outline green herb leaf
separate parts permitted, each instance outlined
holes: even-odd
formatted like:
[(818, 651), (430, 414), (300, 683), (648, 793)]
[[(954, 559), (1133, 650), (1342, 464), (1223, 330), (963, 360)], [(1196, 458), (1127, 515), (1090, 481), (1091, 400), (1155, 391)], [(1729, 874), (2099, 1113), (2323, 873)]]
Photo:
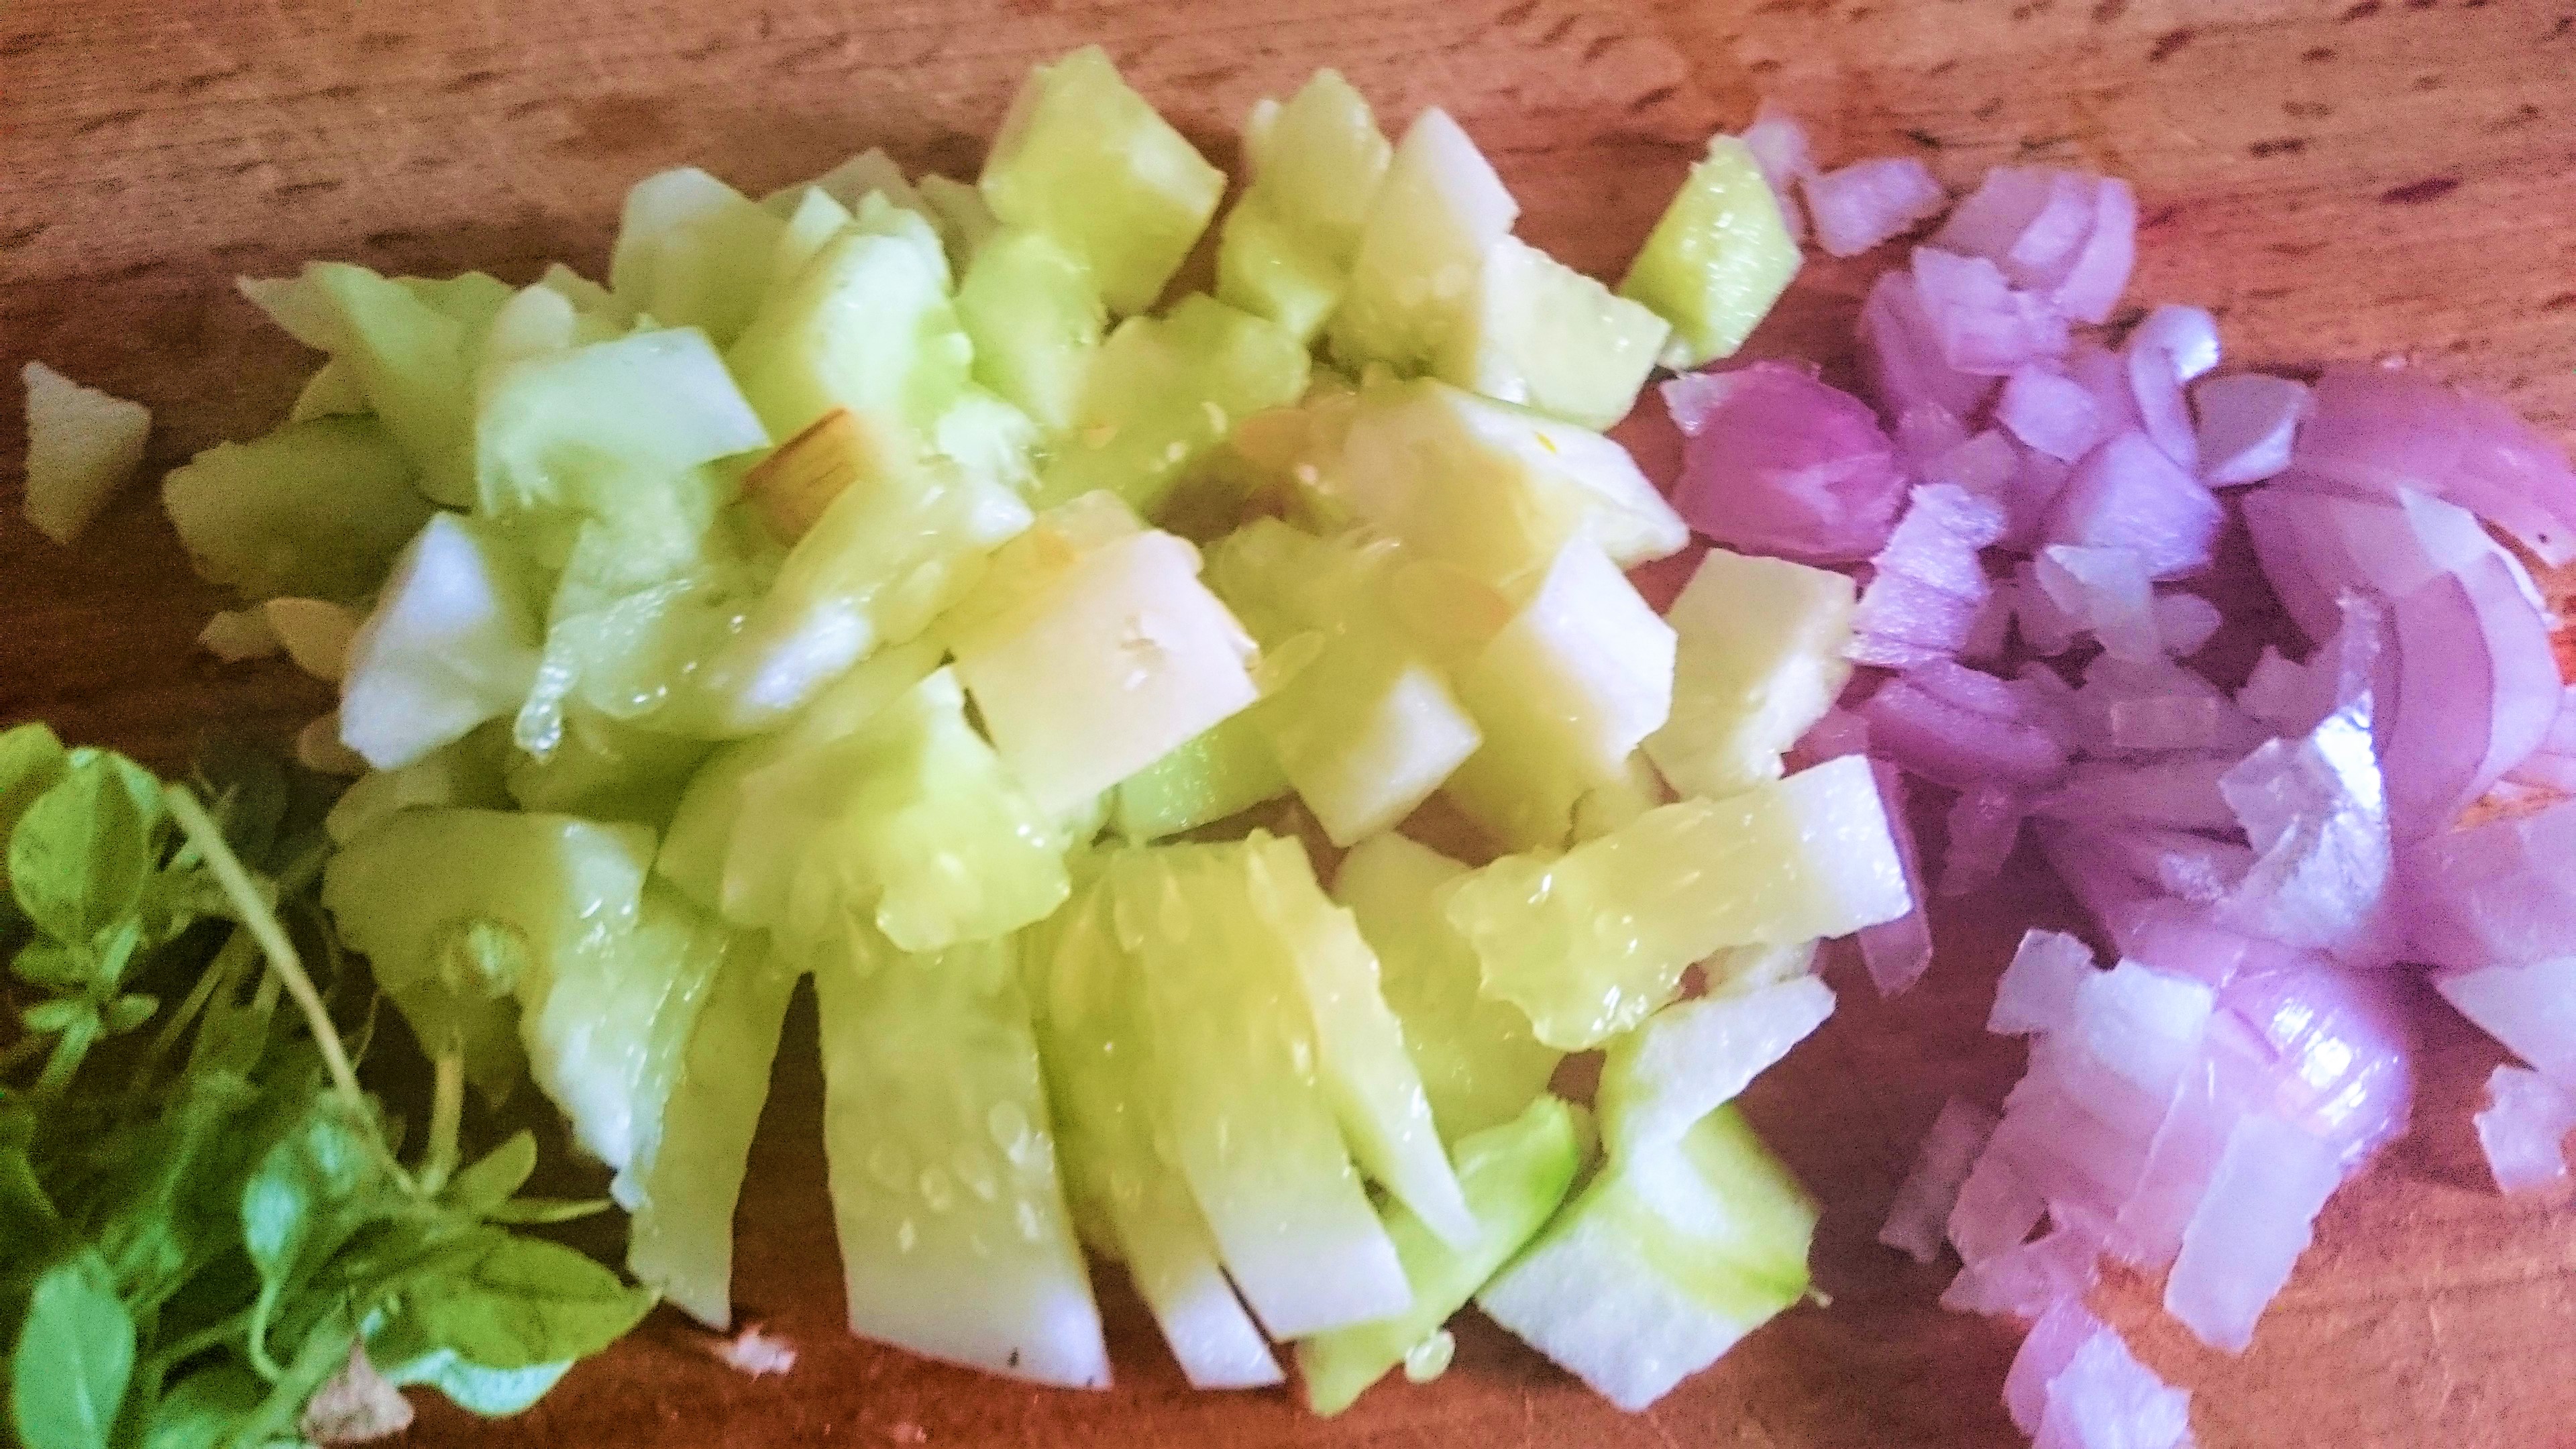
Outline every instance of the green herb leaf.
[(455, 1174), (444, 1195), (448, 1203), (460, 1211), (481, 1217), (504, 1204), (524, 1185), (536, 1167), (538, 1152), (532, 1132), (523, 1129), (477, 1162)]
[(461, 1271), (425, 1281), (408, 1292), (403, 1318), (422, 1342), (454, 1350), (464, 1361), (494, 1369), (519, 1369), (584, 1357), (606, 1347), (634, 1326), (655, 1301), (650, 1291), (625, 1285), (605, 1267), (570, 1248), (489, 1228), (474, 1235), (479, 1251)]
[(381, 1182), (383, 1160), (370, 1123), (338, 1097), (317, 1096), (301, 1121), (270, 1148), (244, 1187), (240, 1205), (243, 1237), (253, 1263), (265, 1281), (278, 1284), (289, 1277), (308, 1252), (318, 1257), (336, 1249), (355, 1225), (347, 1210)]
[(62, 777), (68, 767), (66, 751), (50, 728), (40, 723), (27, 723), (0, 732), (0, 836), (11, 830), (28, 806)]
[(29, 919), (51, 936), (70, 944), (92, 943), (133, 914), (155, 866), (154, 828), (158, 822), (158, 785), (146, 775), (143, 797), (131, 777), (140, 770), (116, 755), (76, 753), (70, 770), (28, 806), (12, 830), (8, 846), (9, 881), (13, 895)]
[(268, 1393), (268, 1385), (243, 1364), (224, 1363), (203, 1369), (181, 1380), (160, 1399), (145, 1427), (141, 1449), (216, 1449), (228, 1443), (236, 1425), (259, 1406)]
[(77, 992), (85, 989), (96, 974), (95, 954), (84, 947), (67, 946), (48, 937), (31, 941), (17, 952), (11, 963), (11, 972), (21, 979), (56, 992)]
[(496, 1206), (485, 1215), (489, 1222), (514, 1225), (552, 1225), (588, 1218), (611, 1210), (616, 1205), (609, 1199), (563, 1199), (536, 1197), (521, 1197)]
[(85, 997), (60, 997), (35, 1004), (21, 1013), (21, 1022), (30, 1033), (55, 1034), (67, 1031), (79, 1020), (96, 1015), (96, 1006)]
[(17, 1436), (26, 1449), (107, 1449), (132, 1371), (136, 1347), (135, 1325), (115, 1294), (103, 1261), (87, 1252), (49, 1269), (36, 1283), (11, 1367), (11, 1409)]
[(567, 1360), (507, 1370), (487, 1368), (464, 1360), (453, 1351), (442, 1347), (385, 1372), (387, 1379), (399, 1385), (424, 1385), (434, 1388), (460, 1407), (483, 1417), (502, 1417), (525, 1411), (551, 1390), (572, 1365)]

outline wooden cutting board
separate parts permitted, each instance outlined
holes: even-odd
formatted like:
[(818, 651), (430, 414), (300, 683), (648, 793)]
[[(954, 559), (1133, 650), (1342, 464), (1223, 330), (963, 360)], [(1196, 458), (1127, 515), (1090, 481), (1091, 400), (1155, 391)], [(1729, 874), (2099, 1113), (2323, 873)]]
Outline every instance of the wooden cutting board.
[[(693, 162), (757, 193), (880, 143), (909, 165), (967, 177), (1027, 65), (1094, 40), (1222, 163), (1244, 109), (1326, 63), (1343, 68), (1394, 121), (1443, 104), (1486, 146), (1524, 204), (1523, 234), (1587, 270), (1616, 273), (1706, 137), (1772, 95), (1812, 122), (1827, 160), (1912, 153), (1956, 184), (2003, 160), (2073, 160), (2130, 176), (2141, 193), (2143, 259), (2133, 300), (2196, 300), (2220, 315), (2233, 359), (2261, 364), (2394, 356), (2501, 393), (2563, 439), (2576, 420), (2576, 4), (2568, 0), (1761, 0), (1270, 0), (1081, 5), (1044, 0), (895, 0), (873, 5), (577, 0), (538, 4), (20, 0), (0, 10), (0, 363), (37, 358), (155, 408), (154, 470), (278, 417), (310, 361), (259, 323), (228, 282), (323, 255), (423, 273), (481, 267), (522, 282), (553, 256), (600, 269), (624, 187), (645, 170)], [(1284, 1394), (1188, 1395), (1123, 1287), (1106, 1286), (1120, 1386), (1100, 1395), (1028, 1391), (847, 1339), (815, 1137), (818, 1083), (809, 1053), (790, 1047), (743, 1216), (742, 1303), (804, 1354), (786, 1379), (741, 1378), (668, 1315), (571, 1379), (535, 1414), (495, 1427), (432, 1411), (410, 1442), (465, 1445), (1410, 1446), (1919, 1446), (2017, 1443), (1995, 1397), (2017, 1334), (1934, 1307), (1948, 1270), (1918, 1267), (1871, 1242), (1917, 1137), (1952, 1091), (1999, 1099), (2019, 1052), (1979, 1030), (1999, 961), (2024, 923), (2068, 914), (2045, 877), (2018, 861), (2013, 889), (1943, 913), (1941, 962), (1911, 996), (1885, 1004), (1846, 971), (1843, 1012), (1750, 1095), (1749, 1113), (1826, 1204), (1815, 1257), (1820, 1292), (1643, 1418), (1621, 1417), (1480, 1321), (1462, 1324), (1456, 1368), (1434, 1387), (1383, 1386), (1341, 1421), (1312, 1421)], [(2190, 1388), (2203, 1445), (2576, 1444), (2576, 1384), (2560, 1346), (2576, 1316), (2576, 1229), (2560, 1205), (2500, 1201), (2466, 1121), (2497, 1053), (2424, 994), (2419, 1127), (2326, 1210), (2315, 1247), (2242, 1359), (2206, 1351), (2155, 1313), (2155, 1287), (2114, 1277), (2094, 1299), (2152, 1365)], [(284, 732), (319, 708), (318, 691), (279, 667), (221, 668), (188, 645), (217, 596), (194, 581), (145, 489), (71, 554), (0, 516), (0, 722), (33, 717), (170, 762), (209, 724)], [(1841, 355), (1869, 262), (1811, 265), (1753, 351)], [(22, 422), (14, 405), (0, 412), (13, 492)], [(1670, 445), (1639, 426), (1650, 462)]]

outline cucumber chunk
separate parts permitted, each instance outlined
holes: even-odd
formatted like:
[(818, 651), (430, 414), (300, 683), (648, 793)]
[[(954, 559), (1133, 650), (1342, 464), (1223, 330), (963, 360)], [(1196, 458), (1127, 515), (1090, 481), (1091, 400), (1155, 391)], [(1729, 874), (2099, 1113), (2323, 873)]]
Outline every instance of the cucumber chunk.
[(1834, 703), (1852, 671), (1843, 653), (1855, 607), (1855, 586), (1843, 575), (1784, 561), (1711, 549), (1665, 615), (1678, 637), (1670, 720), (1645, 740), (1644, 749), (1677, 790), (1718, 799), (1780, 777), (1783, 756)]
[(680, 168), (649, 176), (629, 190), (609, 269), (610, 291), (627, 311), (650, 315), (666, 326), (699, 328), (720, 346), (737, 337), (758, 309), (785, 219), (744, 196), (702, 169)]
[(1620, 294), (1644, 304), (1671, 324), (1673, 330), (1660, 361), (1679, 372), (1734, 354), (1776, 302), (1800, 267), (1800, 254), (1772, 190), (1749, 149), (1735, 136), (1717, 135), (1651, 233), (1618, 289)]
[(1433, 361), (1434, 374), (1458, 386), (1594, 429), (1607, 429), (1629, 413), (1671, 331), (1658, 315), (1511, 236), (1493, 242), (1482, 260), (1472, 301)]
[(1116, 787), (1109, 826), (1130, 843), (1148, 843), (1228, 818), (1287, 792), (1290, 787), (1259, 719), (1265, 707), (1258, 704), (1211, 727)]
[(470, 328), (403, 285), (364, 268), (338, 263), (313, 263), (306, 268), (302, 281), (328, 306), (331, 353), (351, 365), (372, 412), (418, 471), (421, 490), (437, 503), (462, 507), (475, 499), (473, 366), (478, 350)]
[(1105, 308), (1086, 262), (1044, 233), (1010, 226), (997, 231), (979, 247), (958, 288), (955, 310), (974, 345), (974, 378), (1022, 410), (1047, 434), (1061, 434), (1073, 427), (1089, 365), (1104, 335)]
[(361, 597), (381, 581), (390, 562), (434, 512), (415, 487), (415, 469), (387, 431), (372, 417), (340, 416), (295, 422), (247, 443), (220, 443), (164, 477), (163, 506), (200, 575), (254, 600), (285, 596), (347, 600)]
[(1509, 234), (1519, 209), (1486, 159), (1447, 112), (1432, 107), (1419, 115), (1396, 147), (1360, 232), (1347, 291), (1328, 328), (1333, 356), (1353, 372), (1373, 362), (1407, 375), (1427, 368), (1464, 322), (1487, 249)]
[(1622, 1158), (1653, 1150), (1681, 1137), (1693, 1124), (1740, 1093), (1757, 1074), (1774, 1064), (1831, 1015), (1835, 997), (1820, 979), (1806, 976), (1744, 990), (1720, 992), (1664, 1007), (1608, 1047), (1596, 1101), (1604, 1142), (1612, 1158)]
[(432, 518), (396, 562), (374, 609), (352, 641), (340, 702), (340, 740), (381, 771), (408, 765), (519, 708), (535, 681), (541, 640), (520, 563), (483, 526), (443, 511)]

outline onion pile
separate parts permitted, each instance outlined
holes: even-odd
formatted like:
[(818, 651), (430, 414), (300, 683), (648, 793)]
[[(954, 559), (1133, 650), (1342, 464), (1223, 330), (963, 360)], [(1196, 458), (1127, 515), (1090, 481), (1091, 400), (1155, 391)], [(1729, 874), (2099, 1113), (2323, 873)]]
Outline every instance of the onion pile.
[[(2123, 181), (2057, 168), (1997, 168), (1868, 292), (1859, 322), (1864, 398), (1777, 361), (1682, 377), (1664, 388), (1686, 450), (1673, 502), (1700, 533), (1743, 551), (1853, 568), (1863, 590), (1847, 655), (1863, 669), (1796, 756), (1870, 755), (1894, 816), (1918, 791), (1947, 811), (1908, 868), (1953, 896), (2006, 880), (2016, 847), (2031, 843), (2087, 909), (2110, 958), (2076, 937), (2032, 931), (2000, 978), (1989, 1030), (2029, 1039), (2029, 1069), (1999, 1108), (1953, 1099), (1936, 1120), (1880, 1238), (1928, 1263), (1946, 1242), (1963, 1264), (1943, 1304), (2034, 1323), (2004, 1390), (2015, 1421), (2045, 1446), (2188, 1443), (2187, 1394), (2161, 1384), (2082, 1304), (2104, 1257), (2165, 1277), (2164, 1307), (2210, 1346), (2241, 1352), (2293, 1267), (2327, 1198), (2408, 1125), (2413, 1060), (2395, 972), (2424, 972), (2455, 1007), (2530, 1064), (2498, 1068), (2475, 1126), (2503, 1190), (2534, 1191), (2567, 1177), (2562, 1140), (2575, 1123), (2576, 925), (2576, 701), (2552, 648), (2558, 621), (2529, 570), (2576, 559), (2576, 477), (2562, 452), (2500, 405), (2393, 367), (2331, 366), (2311, 380), (2221, 370), (2219, 328), (2204, 309), (2161, 305), (2107, 332), (2135, 259), (2135, 197)], [(1824, 250), (1850, 256), (1932, 221), (1948, 200), (1917, 161), (1873, 160), (1821, 172), (1797, 123), (1767, 106), (1745, 138), (1789, 208), (1795, 190)], [(2230, 530), (2242, 531), (2277, 604), (2232, 618), (2196, 589)], [(1921, 913), (1866, 934), (1862, 955), (1882, 992), (1903, 991), (1931, 961)], [(2241, 679), (2197, 660), (2223, 630), (2248, 641), (2288, 628)]]

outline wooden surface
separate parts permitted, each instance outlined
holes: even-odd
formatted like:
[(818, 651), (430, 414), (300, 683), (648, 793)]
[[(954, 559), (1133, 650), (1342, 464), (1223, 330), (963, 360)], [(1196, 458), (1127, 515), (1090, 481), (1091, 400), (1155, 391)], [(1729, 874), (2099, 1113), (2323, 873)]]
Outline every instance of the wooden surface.
[[(2008, 158), (2077, 159), (2133, 178), (2144, 218), (2137, 300), (2197, 300), (2220, 314), (2233, 358), (2266, 363), (2394, 355), (2500, 391), (2564, 439), (2576, 413), (2576, 0), (2373, 0), (2222, 5), (2163, 0), (1789, 0), (1622, 5), (1602, 0), (1165, 0), (1129, 5), (913, 0), (866, 5), (647, 0), (187, 3), (183, 0), (17, 0), (0, 8), (0, 364), (36, 357), (155, 408), (154, 470), (280, 414), (307, 362), (230, 293), (230, 276), (281, 272), (316, 254), (423, 272), (482, 267), (523, 282), (550, 256), (599, 269), (624, 186), (649, 168), (698, 162), (757, 192), (876, 143), (911, 165), (971, 175), (1008, 92), (1029, 62), (1094, 39), (1222, 163), (1243, 109), (1322, 63), (1342, 67), (1395, 122), (1439, 102), (1486, 145), (1524, 204), (1523, 234), (1596, 272), (1622, 264), (1704, 137), (1772, 94), (1815, 123), (1826, 158), (1916, 153), (1954, 183)], [(2052, 889), (2032, 883), (1944, 918), (1942, 962), (1912, 997), (1883, 1005), (1847, 973), (1844, 1012), (1751, 1093), (1750, 1113), (1825, 1202), (1815, 1277), (1833, 1306), (1796, 1309), (1643, 1419), (1621, 1418), (1484, 1324), (1462, 1326), (1457, 1368), (1433, 1388), (1381, 1387), (1343, 1421), (1313, 1422), (1282, 1394), (1187, 1396), (1125, 1291), (1107, 1292), (1121, 1383), (1102, 1396), (1025, 1391), (847, 1340), (813, 1134), (817, 1073), (790, 1051), (743, 1222), (742, 1302), (805, 1352), (792, 1377), (752, 1382), (715, 1365), (698, 1337), (664, 1317), (523, 1420), (489, 1429), (431, 1413), (413, 1444), (1227, 1446), (1923, 1446), (2015, 1443), (1995, 1399), (2015, 1334), (1933, 1306), (1944, 1278), (1870, 1242), (1915, 1140), (1950, 1091), (1998, 1097), (2018, 1053), (1978, 1031), (2000, 956), (2025, 917), (2064, 914)], [(2192, 1389), (2204, 1446), (2576, 1444), (2576, 1388), (2562, 1344), (2576, 1311), (2576, 1232), (2559, 1206), (2503, 1203), (2488, 1185), (2465, 1118), (2496, 1053), (2426, 999), (2420, 1127), (2324, 1213), (2317, 1245), (2243, 1359), (2207, 1352), (2155, 1315), (2152, 1286), (2114, 1279), (2095, 1298), (2152, 1364)], [(222, 669), (187, 646), (211, 606), (141, 489), (78, 555), (51, 549), (10, 510), (0, 521), (0, 721), (32, 716), (168, 760), (212, 723), (282, 731), (316, 708), (316, 691), (275, 668)], [(1864, 269), (1812, 265), (1755, 351), (1844, 349)], [(0, 419), (12, 492), (22, 424), (14, 405)]]

